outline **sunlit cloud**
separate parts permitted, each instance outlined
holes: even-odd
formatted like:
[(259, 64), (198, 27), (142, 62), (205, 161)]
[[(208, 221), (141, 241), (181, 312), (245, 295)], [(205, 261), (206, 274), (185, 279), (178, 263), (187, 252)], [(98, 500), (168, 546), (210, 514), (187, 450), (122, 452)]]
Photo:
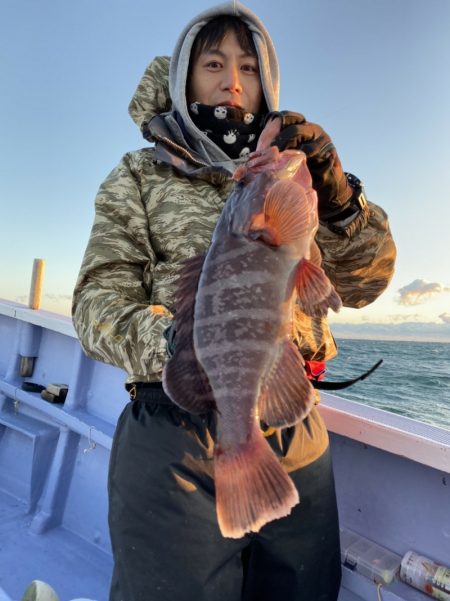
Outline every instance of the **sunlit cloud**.
[(423, 316), (417, 313), (413, 314), (394, 314), (388, 315), (386, 321), (392, 323), (416, 322), (423, 321)]
[(439, 315), (439, 317), (444, 323), (449, 324), (450, 324), (450, 313), (443, 313)]
[(437, 282), (426, 282), (425, 280), (417, 279), (398, 290), (398, 297), (395, 299), (397, 303), (404, 305), (418, 305), (424, 303), (440, 293), (450, 292), (450, 287), (449, 287)]

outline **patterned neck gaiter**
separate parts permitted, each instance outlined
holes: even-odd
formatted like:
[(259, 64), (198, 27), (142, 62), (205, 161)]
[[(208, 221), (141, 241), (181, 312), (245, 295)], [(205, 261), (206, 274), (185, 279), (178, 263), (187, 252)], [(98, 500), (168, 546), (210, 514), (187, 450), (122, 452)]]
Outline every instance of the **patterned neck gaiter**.
[(198, 102), (192, 102), (189, 108), (189, 113), (194, 124), (232, 159), (244, 159), (256, 149), (258, 139), (263, 127), (264, 116), (260, 114), (254, 114), (239, 108), (224, 106), (213, 106), (202, 104)]

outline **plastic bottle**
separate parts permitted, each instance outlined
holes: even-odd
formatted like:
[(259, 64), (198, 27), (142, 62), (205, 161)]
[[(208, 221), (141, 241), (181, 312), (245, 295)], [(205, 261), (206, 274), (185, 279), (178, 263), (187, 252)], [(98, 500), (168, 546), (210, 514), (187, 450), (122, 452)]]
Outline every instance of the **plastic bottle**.
[(419, 555), (412, 551), (408, 551), (402, 559), (400, 571), (400, 578), (406, 583), (440, 601), (450, 601), (450, 568), (435, 563), (431, 560), (425, 557)]

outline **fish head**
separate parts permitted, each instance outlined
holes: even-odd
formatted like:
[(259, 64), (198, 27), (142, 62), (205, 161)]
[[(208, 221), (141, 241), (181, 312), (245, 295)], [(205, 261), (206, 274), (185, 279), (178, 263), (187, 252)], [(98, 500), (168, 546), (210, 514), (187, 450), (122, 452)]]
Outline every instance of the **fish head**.
[(277, 180), (273, 175), (271, 171), (255, 174), (248, 170), (236, 183), (228, 202), (228, 210), (229, 214), (228, 227), (229, 233), (234, 236), (243, 237), (248, 237), (256, 215), (261, 214), (264, 210), (265, 199), (270, 189)]
[(312, 179), (306, 164), (306, 155), (298, 151), (285, 151), (274, 156), (273, 152), (267, 149), (263, 160), (258, 159), (256, 165), (251, 163), (245, 168), (237, 172), (236, 184), (228, 203), (228, 228), (231, 235), (245, 237), (275, 247), (290, 245), (300, 239), (311, 238), (318, 228), (317, 205), (317, 196), (312, 187)]

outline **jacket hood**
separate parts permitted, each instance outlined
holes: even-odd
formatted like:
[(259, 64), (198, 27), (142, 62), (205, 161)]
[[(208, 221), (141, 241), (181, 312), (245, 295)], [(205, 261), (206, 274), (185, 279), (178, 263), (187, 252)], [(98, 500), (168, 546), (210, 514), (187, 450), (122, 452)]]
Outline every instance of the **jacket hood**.
[[(177, 144), (182, 141), (197, 156), (211, 166), (222, 167), (232, 172), (239, 161), (231, 159), (201, 131), (195, 126), (189, 114), (186, 96), (186, 87), (189, 62), (192, 47), (197, 34), (208, 21), (220, 15), (230, 15), (239, 17), (250, 29), (256, 48), (264, 97), (269, 111), (278, 110), (279, 82), (279, 68), (273, 44), (265, 26), (255, 14), (238, 1), (231, 1), (211, 8), (201, 13), (189, 22), (181, 33), (175, 46), (172, 57), (157, 57), (148, 66), (129, 106), (129, 112), (135, 122), (143, 131), (156, 115), (160, 115), (167, 122), (163, 125), (158, 118), (150, 125), (150, 136), (158, 140), (158, 132), (169, 129)], [(180, 118), (184, 129), (179, 128)], [(187, 136), (189, 144), (185, 141)]]
[(150, 122), (153, 117), (171, 111), (172, 103), (169, 91), (169, 73), (170, 57), (164, 56), (158, 56), (148, 65), (128, 107), (129, 114), (137, 125), (143, 131), (144, 125)]

